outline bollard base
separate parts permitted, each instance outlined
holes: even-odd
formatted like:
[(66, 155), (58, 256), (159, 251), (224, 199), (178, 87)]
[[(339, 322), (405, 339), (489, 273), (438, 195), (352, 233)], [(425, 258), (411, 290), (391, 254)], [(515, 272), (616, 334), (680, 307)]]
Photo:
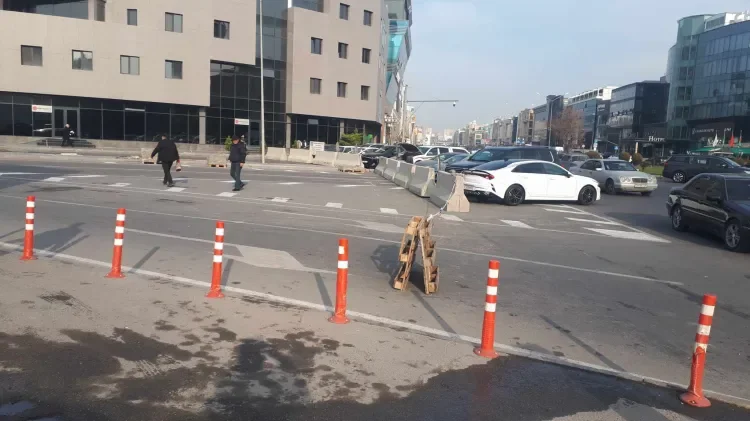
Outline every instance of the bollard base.
[(329, 322), (336, 324), (346, 324), (350, 322), (350, 320), (345, 316), (334, 315), (329, 318), (328, 319)]
[(478, 347), (474, 349), (474, 353), (479, 356), (486, 358), (492, 359), (497, 357), (500, 355), (493, 349), (483, 349), (480, 347)]
[(710, 407), (711, 403), (708, 399), (703, 396), (700, 396), (692, 392), (685, 392), (679, 396), (681, 401), (687, 405), (695, 407), (702, 408)]
[(118, 279), (125, 278), (125, 275), (120, 272), (113, 272), (115, 271), (111, 272), (104, 277), (109, 278), (113, 278)]
[(219, 290), (218, 289), (216, 290), (211, 290), (206, 294), (206, 298), (223, 298), (225, 297), (223, 293)]
[(19, 259), (22, 261), (26, 261), (37, 260), (37, 257), (32, 255), (33, 256), (23, 256)]

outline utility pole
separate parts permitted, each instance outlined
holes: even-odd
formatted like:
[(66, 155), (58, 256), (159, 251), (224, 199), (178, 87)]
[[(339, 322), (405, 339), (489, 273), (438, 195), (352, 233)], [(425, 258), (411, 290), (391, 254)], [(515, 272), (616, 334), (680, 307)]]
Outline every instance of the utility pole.
[(265, 165), (266, 159), (266, 155), (265, 120), (265, 116), (264, 85), (265, 87), (264, 78), (263, 38), (263, 0), (259, 0), (259, 22), (260, 28), (259, 32), (260, 40), (260, 72), (261, 78), (260, 103), (260, 125), (261, 147), (261, 163)]
[(402, 97), (401, 116), (401, 130), (400, 132), (401, 142), (405, 142), (406, 128), (406, 123), (408, 118), (407, 113), (407, 102), (406, 98), (408, 87), (408, 85), (404, 85)]

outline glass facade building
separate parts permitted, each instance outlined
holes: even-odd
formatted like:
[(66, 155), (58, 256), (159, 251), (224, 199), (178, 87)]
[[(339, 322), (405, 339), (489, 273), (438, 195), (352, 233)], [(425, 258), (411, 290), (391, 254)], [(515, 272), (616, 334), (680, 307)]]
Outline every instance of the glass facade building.
[(653, 156), (652, 146), (657, 143), (661, 146), (666, 143), (663, 135), (654, 136), (653, 128), (659, 124), (663, 124), (666, 120), (666, 111), (670, 85), (664, 82), (654, 81), (644, 81), (623, 86), (612, 91), (607, 128), (607, 144), (617, 144), (621, 151), (633, 152), (639, 152), (648, 157)]

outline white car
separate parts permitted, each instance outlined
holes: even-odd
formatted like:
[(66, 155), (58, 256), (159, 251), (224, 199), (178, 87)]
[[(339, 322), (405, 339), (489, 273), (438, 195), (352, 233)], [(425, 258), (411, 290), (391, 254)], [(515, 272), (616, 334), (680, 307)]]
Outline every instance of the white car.
[(470, 154), (465, 148), (459, 147), (430, 146), (419, 146), (418, 148), (422, 154), (412, 157), (412, 163), (416, 163), (422, 161), (422, 160), (431, 158), (431, 157), (446, 153), (459, 153)]
[(538, 160), (509, 160), (507, 161), (492, 161), (463, 172), (464, 178), (464, 189), (467, 196), (485, 199), (492, 197), (501, 198), (506, 205), (513, 206), (520, 204), (527, 200), (562, 201), (576, 201), (582, 205), (589, 205), (600, 199), (601, 193), (597, 181), (591, 178), (572, 174), (560, 166), (550, 162)]

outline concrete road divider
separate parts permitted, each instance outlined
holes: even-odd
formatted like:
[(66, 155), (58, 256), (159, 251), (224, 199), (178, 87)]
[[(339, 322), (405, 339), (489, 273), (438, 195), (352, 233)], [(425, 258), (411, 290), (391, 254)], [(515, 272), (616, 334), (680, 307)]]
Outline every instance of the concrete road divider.
[(429, 183), (428, 195), (432, 203), (448, 212), (470, 212), (470, 204), (464, 193), (464, 183), (463, 176), (459, 174), (454, 175), (446, 172), (440, 171), (437, 175), (437, 179), (435, 183)]
[(412, 176), (407, 186), (408, 190), (420, 197), (429, 197), (428, 191), (430, 184), (434, 184), (435, 174), (434, 169), (429, 167), (414, 165)]
[(153, 157), (152, 159), (151, 154), (153, 151), (153, 149), (143, 148), (141, 148), (141, 160), (143, 164), (155, 164), (158, 160), (158, 154)]
[(286, 162), (288, 161), (288, 156), (285, 148), (280, 148), (268, 147), (266, 153), (266, 159), (277, 161)]
[(362, 158), (360, 154), (348, 153), (338, 153), (335, 159), (334, 166), (340, 169), (359, 169), (363, 168)]
[(414, 169), (415, 165), (404, 162), (400, 162), (400, 164), (396, 173), (393, 180), (397, 185), (406, 188), (411, 179)]
[(318, 165), (322, 165), (333, 166), (337, 158), (337, 152), (323, 151), (312, 151), (313, 156), (312, 157), (312, 163)]
[(312, 151), (308, 149), (290, 149), (288, 158), (288, 162), (299, 163), (305, 163), (309, 164), (312, 163)]
[(220, 153), (214, 154), (208, 156), (207, 162), (208, 167), (226, 167), (228, 159), (228, 154), (224, 153)]
[(374, 171), (377, 175), (383, 176), (383, 173), (385, 169), (387, 161), (387, 158), (381, 157), (379, 158), (378, 159), (378, 163)]
[(397, 160), (388, 158), (386, 164), (386, 166), (383, 173), (383, 177), (388, 180), (393, 181), (401, 162)]

